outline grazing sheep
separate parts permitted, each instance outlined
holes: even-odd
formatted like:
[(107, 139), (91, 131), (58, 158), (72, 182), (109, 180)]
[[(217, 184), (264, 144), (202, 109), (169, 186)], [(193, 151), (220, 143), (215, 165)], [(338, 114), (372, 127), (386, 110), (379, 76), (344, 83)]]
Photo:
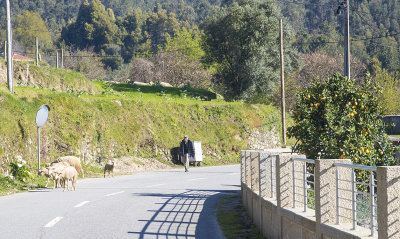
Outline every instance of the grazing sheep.
[(45, 176), (47, 177), (47, 181), (45, 187), (47, 187), (49, 183), (49, 181), (51, 177), (51, 175), (49, 173), (49, 168), (45, 167), (47, 168), (41, 168), (38, 173), (39, 176)]
[(73, 189), (75, 192), (76, 188), (76, 182), (78, 177), (78, 173), (75, 167), (71, 166), (67, 167), (66, 167), (61, 174), (58, 174), (59, 177), (64, 184), (64, 191), (67, 189), (69, 192), (69, 181), (71, 181), (72, 186), (71, 190)]
[(104, 179), (105, 177), (106, 172), (110, 173), (109, 174), (111, 173), (112, 177), (114, 177), (113, 172), (115, 164), (115, 158), (112, 162), (110, 159), (106, 165), (105, 164), (104, 171)]
[(52, 162), (54, 163), (49, 164), (51, 163), (46, 164), (46, 167), (40, 169), (38, 173), (39, 176), (45, 176), (47, 177), (47, 181), (45, 187), (47, 187), (49, 183), (49, 182), (51, 178), (54, 182), (54, 187), (52, 188), (55, 188), (59, 186), (60, 181), (57, 177), (56, 173), (61, 173), (64, 169), (66, 167), (70, 166), (68, 162)]
[(82, 173), (82, 177), (84, 177), (84, 173), (80, 162), (80, 159), (74, 156), (65, 156), (57, 159), (56, 162), (67, 162), (76, 169), (77, 172)]
[(65, 168), (70, 167), (69, 163), (67, 162), (53, 162), (48, 169), (48, 174), (50, 177), (54, 182), (54, 187), (52, 188), (55, 188), (62, 185), (63, 182), (61, 181), (59, 175), (63, 172)]

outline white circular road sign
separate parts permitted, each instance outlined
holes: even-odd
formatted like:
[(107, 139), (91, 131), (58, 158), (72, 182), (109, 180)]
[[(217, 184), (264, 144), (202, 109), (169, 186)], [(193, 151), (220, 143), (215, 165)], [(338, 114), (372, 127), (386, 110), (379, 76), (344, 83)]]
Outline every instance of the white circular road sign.
[(39, 109), (36, 116), (36, 121), (37, 127), (43, 127), (47, 121), (49, 114), (50, 109), (49, 106), (45, 105), (42, 105)]

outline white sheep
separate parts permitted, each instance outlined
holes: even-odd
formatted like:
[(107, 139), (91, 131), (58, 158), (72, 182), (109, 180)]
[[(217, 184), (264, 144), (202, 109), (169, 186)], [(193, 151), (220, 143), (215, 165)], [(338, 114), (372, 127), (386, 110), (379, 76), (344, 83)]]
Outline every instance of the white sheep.
[(47, 167), (43, 168), (41, 168), (38, 173), (39, 176), (46, 176), (47, 178), (47, 182), (45, 186), (46, 187), (48, 186), (50, 178), (51, 178), (51, 175), (49, 173), (49, 168)]
[(113, 161), (109, 160), (107, 164), (104, 167), (104, 179), (105, 177), (106, 172), (110, 173), (109, 174), (111, 173), (112, 177), (114, 177), (113, 171), (115, 166), (115, 158)]
[(54, 162), (52, 163), (47, 165), (46, 167), (39, 170), (39, 176), (46, 176), (47, 178), (47, 182), (45, 187), (47, 187), (50, 179), (52, 179), (54, 183), (53, 189), (59, 186), (60, 185), (60, 181), (57, 175), (61, 173), (66, 167), (70, 166), (68, 162)]
[(80, 173), (82, 173), (82, 177), (84, 177), (84, 173), (80, 162), (80, 159), (74, 156), (64, 156), (57, 159), (56, 162), (67, 162), (72, 166)]
[(72, 186), (71, 190), (73, 189), (75, 192), (76, 188), (76, 182), (78, 177), (78, 173), (74, 166), (70, 166), (68, 167), (66, 167), (61, 174), (58, 174), (62, 182), (63, 180), (64, 186), (64, 191), (67, 189), (69, 192), (69, 181), (71, 181)]

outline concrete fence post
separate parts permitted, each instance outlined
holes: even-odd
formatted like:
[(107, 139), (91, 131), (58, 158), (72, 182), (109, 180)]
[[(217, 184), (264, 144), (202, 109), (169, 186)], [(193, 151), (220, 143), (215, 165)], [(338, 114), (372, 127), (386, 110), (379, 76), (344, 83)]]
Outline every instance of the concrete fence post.
[(240, 152), (240, 159), (241, 165), (240, 169), (241, 177), (241, 183), (244, 183), (245, 181), (245, 152), (246, 151), (242, 150)]
[[(293, 199), (295, 195), (293, 195), (293, 164), (292, 157), (297, 157), (302, 158), (306, 157), (304, 155), (300, 155), (287, 153), (281, 153), (276, 159), (276, 185), (277, 203), (278, 207), (287, 208), (293, 208)], [(295, 171), (300, 171), (304, 162), (295, 162)], [(300, 174), (296, 178), (296, 184), (302, 186), (303, 180)], [(297, 200), (300, 206), (302, 201), (302, 197), (299, 196)]]
[(246, 155), (246, 151), (244, 150), (243, 149), (240, 153), (241, 163), (241, 187), (242, 201), (245, 205), (246, 203), (246, 195), (245, 186), (246, 172), (246, 163), (245, 159)]
[(250, 151), (248, 150), (246, 150), (245, 157), (245, 183), (250, 189), (251, 187), (251, 164)]
[[(336, 224), (336, 214), (337, 210), (336, 193), (336, 167), (332, 164), (336, 163), (351, 164), (351, 159), (317, 159), (315, 162), (315, 177), (314, 181), (315, 187), (315, 204), (316, 226), (317, 238), (320, 239), (322, 235), (321, 224)], [(351, 176), (352, 170), (347, 168), (339, 168), (339, 173), (341, 181), (340, 188), (342, 193), (340, 198), (345, 198), (349, 200), (341, 199), (341, 206), (345, 208), (351, 208), (351, 187)], [(351, 210), (340, 212), (344, 218), (351, 218)]]
[(253, 205), (253, 195), (252, 190), (253, 192), (252, 185), (252, 167), (251, 154), (252, 150), (246, 150), (245, 153), (245, 180), (246, 190), (245, 194), (247, 194), (244, 196), (246, 201), (244, 204), (250, 217), (252, 217)]
[(399, 166), (377, 167), (377, 207), (378, 213), (377, 217), (378, 221), (378, 238), (393, 239), (400, 238), (400, 167)]
[(270, 163), (269, 163), (272, 158), (270, 157), (271, 153), (267, 152), (260, 152), (260, 161), (259, 172), (260, 170), (259, 194), (261, 198), (271, 198), (271, 188), (270, 190), (271, 184), (273, 179), (271, 179), (271, 172), (272, 168), (270, 167)]
[(280, 153), (276, 158), (275, 164), (276, 172), (275, 176), (276, 186), (276, 195), (278, 211), (277, 212), (277, 218), (280, 218), (277, 222), (276, 227), (273, 233), (274, 237), (272, 238), (282, 238), (282, 221), (280, 220), (281, 216), (281, 208), (287, 208), (292, 207), (293, 196), (292, 191), (293, 193), (292, 186), (292, 161), (291, 159), (293, 155), (289, 153)]
[(250, 152), (251, 168), (251, 187), (252, 191), (258, 194), (259, 190), (259, 162), (260, 164), (259, 157), (259, 152), (255, 151), (251, 151), (253, 152)]
[(248, 161), (250, 166), (249, 168), (250, 180), (249, 186), (251, 189), (247, 196), (248, 204), (248, 213), (250, 217), (255, 224), (255, 219), (256, 215), (255, 212), (257, 212), (257, 205), (256, 201), (258, 193), (258, 186), (259, 188), (258, 179), (258, 164), (259, 162), (258, 157), (259, 153), (258, 152), (254, 150), (250, 150), (249, 152), (248, 150), (249, 157)]

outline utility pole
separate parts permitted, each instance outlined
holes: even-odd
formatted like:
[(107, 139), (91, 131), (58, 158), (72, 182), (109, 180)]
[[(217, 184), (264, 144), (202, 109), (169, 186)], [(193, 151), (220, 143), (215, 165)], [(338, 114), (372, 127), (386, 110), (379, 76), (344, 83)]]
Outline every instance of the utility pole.
[(56, 53), (56, 67), (58, 70), (59, 66), (59, 51), (57, 48)]
[(6, 62), (7, 56), (7, 41), (5, 41), (4, 44), (4, 59)]
[(64, 48), (61, 48), (61, 68), (63, 68), (64, 64)]
[(39, 64), (39, 42), (38, 37), (35, 38), (36, 46), (36, 52), (35, 50), (36, 58), (36, 66), (40, 65)]
[(14, 93), (13, 84), (13, 65), (12, 46), (12, 37), (11, 18), (11, 12), (10, 1), (8, 0), (6, 0), (7, 14), (7, 45), (8, 43), (7, 50), (7, 75), (8, 85), (9, 89), (12, 94)]
[(350, 35), (350, 28), (349, 24), (350, 22), (349, 18), (350, 8), (349, 1), (351, 0), (345, 0), (345, 8), (346, 6), (345, 13), (345, 29), (344, 46), (345, 44), (344, 51), (344, 74), (350, 79)]
[(281, 69), (281, 102), (282, 122), (282, 131), (283, 145), (286, 146), (286, 132), (285, 113), (285, 100), (284, 73), (284, 61), (283, 42), (283, 21), (284, 20), (280, 19), (280, 49)]

